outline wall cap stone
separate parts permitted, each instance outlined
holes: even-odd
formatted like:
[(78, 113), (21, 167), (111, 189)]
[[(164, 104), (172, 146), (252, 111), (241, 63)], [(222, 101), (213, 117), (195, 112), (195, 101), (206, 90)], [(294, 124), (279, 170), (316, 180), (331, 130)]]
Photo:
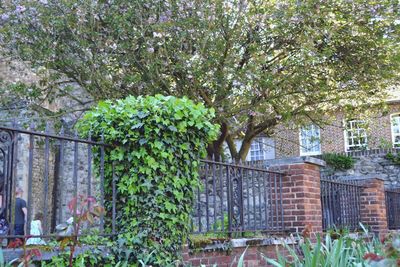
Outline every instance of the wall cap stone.
[(230, 241), (233, 248), (237, 248), (257, 245), (257, 246), (278, 245), (288, 244), (289, 245), (293, 244), (297, 244), (297, 242), (293, 237), (277, 238), (272, 237), (268, 238), (243, 238), (233, 239)]
[(370, 177), (361, 178), (357, 179), (357, 181), (368, 182), (372, 180), (376, 180), (383, 181), (384, 183), (385, 179), (381, 177), (372, 176)]
[(302, 164), (305, 163), (316, 165), (321, 167), (325, 167), (326, 166), (326, 162), (324, 160), (309, 156), (303, 156), (299, 157), (292, 157), (279, 159), (269, 160), (265, 161), (265, 165), (266, 167), (270, 167), (280, 165)]
[(285, 237), (272, 237), (250, 238), (236, 238), (229, 240), (224, 241), (226, 242), (219, 242), (212, 244), (205, 245), (194, 249), (187, 246), (189, 253), (196, 254), (200, 252), (223, 251), (225, 251), (230, 248), (242, 248), (260, 246), (282, 245), (286, 244), (289, 245), (293, 245), (298, 243), (298, 237), (297, 239), (292, 236)]

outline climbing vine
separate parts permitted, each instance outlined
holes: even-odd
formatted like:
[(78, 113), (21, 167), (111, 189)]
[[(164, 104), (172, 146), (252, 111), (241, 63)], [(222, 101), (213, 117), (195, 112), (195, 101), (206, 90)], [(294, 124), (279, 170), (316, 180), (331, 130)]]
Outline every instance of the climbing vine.
[[(179, 257), (183, 242), (189, 232), (189, 216), (193, 206), (194, 189), (198, 184), (198, 169), (200, 157), (205, 156), (205, 149), (208, 143), (216, 138), (218, 133), (218, 127), (210, 122), (214, 116), (214, 110), (205, 108), (202, 104), (197, 104), (185, 97), (179, 98), (168, 96), (157, 95), (146, 97), (128, 97), (122, 100), (101, 102), (80, 121), (78, 128), (83, 135), (99, 138), (103, 135), (105, 142), (113, 146), (106, 148), (105, 159), (105, 180), (106, 196), (111, 197), (112, 167), (114, 163), (117, 180), (117, 191), (118, 229), (121, 233), (119, 237), (127, 240), (127, 244), (133, 248), (132, 261), (136, 260), (152, 253), (151, 263), (160, 266), (168, 266), (173, 264)], [(106, 205), (109, 213), (111, 207)], [(97, 165), (100, 159), (96, 157)]]

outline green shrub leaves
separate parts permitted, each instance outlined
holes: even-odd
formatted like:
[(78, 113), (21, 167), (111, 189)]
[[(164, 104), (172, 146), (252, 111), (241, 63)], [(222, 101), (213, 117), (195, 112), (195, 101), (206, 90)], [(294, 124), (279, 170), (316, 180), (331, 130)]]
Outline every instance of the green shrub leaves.
[(333, 169), (338, 170), (347, 170), (353, 168), (355, 161), (351, 156), (344, 155), (331, 153), (326, 153), (322, 155), (322, 159), (326, 162), (326, 164), (332, 167)]
[[(105, 179), (106, 197), (111, 198), (112, 165), (114, 162), (117, 179), (117, 190), (118, 230), (124, 232), (120, 237), (126, 239), (129, 245), (133, 246), (134, 254), (132, 260), (136, 260), (153, 251), (151, 263), (156, 265), (167, 266), (176, 261), (182, 247), (182, 243), (189, 230), (189, 216), (193, 206), (194, 189), (198, 186), (198, 173), (199, 159), (205, 155), (205, 148), (210, 141), (215, 139), (218, 133), (218, 127), (210, 122), (214, 116), (214, 110), (205, 108), (202, 104), (197, 104), (186, 98), (179, 98), (168, 96), (157, 95), (146, 97), (130, 97), (115, 102), (107, 101), (99, 103), (97, 107), (85, 115), (78, 125), (79, 130), (86, 136), (91, 135), (98, 138), (103, 135), (105, 142), (113, 145), (106, 148), (105, 165)], [(96, 157), (97, 165), (100, 159)]]

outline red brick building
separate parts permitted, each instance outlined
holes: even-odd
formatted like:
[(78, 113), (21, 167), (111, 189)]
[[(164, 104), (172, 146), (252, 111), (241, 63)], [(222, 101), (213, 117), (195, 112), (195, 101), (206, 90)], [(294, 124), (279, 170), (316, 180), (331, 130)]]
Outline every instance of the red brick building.
[(306, 126), (300, 127), (293, 123), (289, 125), (278, 127), (275, 134), (272, 138), (262, 137), (256, 138), (251, 147), (247, 160), (262, 160), (274, 158), (282, 158), (294, 156), (306, 156), (319, 155), (325, 153), (340, 153), (354, 151), (382, 148), (388, 148), (400, 146), (400, 99), (388, 101), (387, 110), (380, 112), (375, 112), (368, 116), (364, 115), (356, 118), (346, 119), (345, 114), (339, 113), (328, 125), (320, 126), (311, 123)]

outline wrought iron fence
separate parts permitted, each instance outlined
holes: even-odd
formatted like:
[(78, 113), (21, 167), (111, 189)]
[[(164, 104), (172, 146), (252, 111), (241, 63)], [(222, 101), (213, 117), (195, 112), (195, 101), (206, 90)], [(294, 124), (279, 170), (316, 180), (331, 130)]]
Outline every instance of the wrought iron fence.
[(400, 229), (400, 189), (398, 188), (390, 188), (385, 190), (385, 196), (387, 215), (388, 228), (391, 230)]
[(323, 229), (326, 230), (332, 228), (346, 228), (350, 230), (355, 230), (359, 228), (360, 216), (360, 204), (362, 188), (363, 186), (359, 184), (356, 180), (340, 180), (333, 176), (331, 177), (321, 177), (321, 200), (323, 223)]
[(192, 218), (192, 233), (224, 233), (229, 234), (235, 232), (279, 232), (284, 230), (282, 200), (282, 173), (269, 171), (265, 169), (253, 167), (203, 160), (200, 169), (200, 176), (201, 186), (198, 188), (196, 196), (196, 204)]
[[(30, 222), (34, 219), (34, 215), (39, 212), (43, 214), (42, 224), (43, 230), (43, 236), (50, 237), (55, 231), (55, 225), (65, 222), (68, 218), (76, 216), (79, 211), (76, 207), (73, 212), (68, 211), (68, 202), (80, 195), (95, 197), (101, 206), (108, 205), (112, 210), (110, 214), (102, 215), (96, 223), (95, 228), (105, 235), (116, 233), (116, 216), (115, 203), (116, 199), (115, 178), (112, 184), (112, 197), (106, 201), (104, 190), (104, 161), (106, 144), (89, 139), (80, 139), (76, 133), (73, 137), (65, 135), (63, 130), (58, 134), (51, 133), (48, 126), (44, 132), (35, 131), (33, 124), (29, 130), (21, 129), (14, 125), (10, 127), (0, 127), (0, 183), (1, 209), (2, 215), (10, 224), (10, 231), (8, 237), (14, 236), (16, 190), (17, 186), (25, 189), (22, 198), (26, 200), (27, 208), (27, 235), (30, 230)], [(99, 153), (100, 161), (99, 168), (94, 169), (93, 154), (95, 150)], [(105, 221), (110, 222), (110, 226), (105, 231)]]

